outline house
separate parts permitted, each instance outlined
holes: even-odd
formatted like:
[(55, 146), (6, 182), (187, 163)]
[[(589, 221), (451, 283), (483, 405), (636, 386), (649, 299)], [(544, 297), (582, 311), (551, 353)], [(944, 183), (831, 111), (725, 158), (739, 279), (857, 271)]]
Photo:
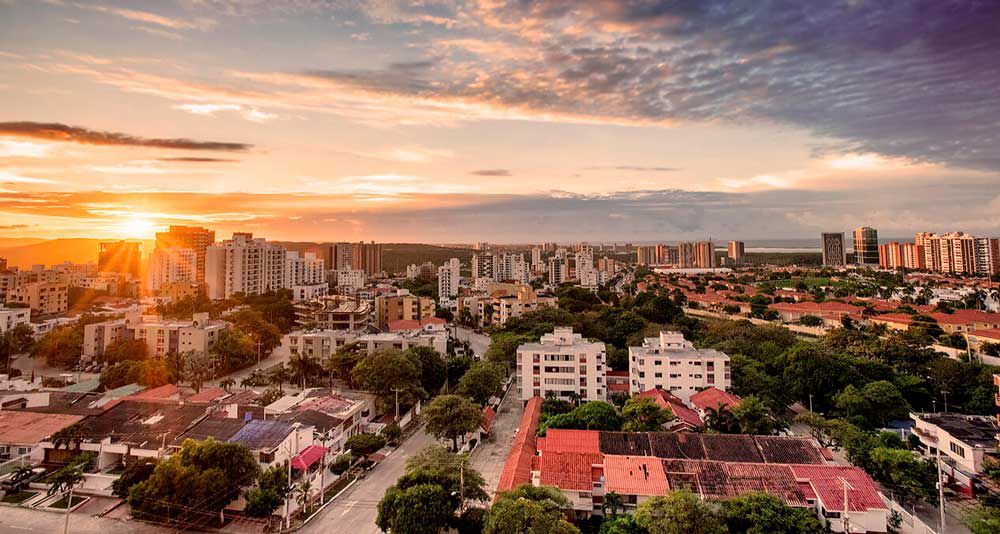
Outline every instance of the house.
[(974, 491), (975, 482), (983, 470), (984, 460), (988, 457), (998, 457), (998, 425), (996, 417), (968, 415), (953, 413), (911, 413), (910, 417), (914, 420), (913, 434), (919, 438), (919, 448), (925, 457), (936, 459), (940, 456), (941, 467), (950, 482), (964, 492), (971, 495)]
[(996, 328), (991, 328), (987, 329), (979, 329), (967, 332), (965, 336), (970, 353), (975, 355), (983, 363), (995, 366), (1000, 366), (1000, 356), (989, 355), (985, 353), (984, 348), (987, 344), (992, 344), (1000, 346), (1000, 329)]
[(798, 323), (803, 316), (813, 316), (818, 317), (828, 324), (838, 326), (844, 317), (859, 316), (865, 308), (861, 306), (832, 301), (818, 302), (807, 301), (794, 303), (782, 302), (768, 305), (768, 309), (772, 310), (778, 313), (782, 322), (787, 323)]
[(670, 392), (662, 389), (653, 389), (637, 394), (636, 398), (650, 398), (662, 409), (669, 409), (675, 418), (664, 425), (666, 430), (679, 431), (690, 431), (699, 429), (704, 425), (703, 417), (690, 408), (679, 398)]
[(44, 444), (53, 434), (82, 420), (84, 416), (64, 414), (3, 410), (0, 414), (0, 462), (22, 457), (28, 455), (31, 461), (38, 462), (44, 460)]
[(689, 400), (690, 404), (698, 413), (703, 419), (708, 409), (718, 409), (722, 406), (731, 410), (740, 404), (741, 400), (739, 396), (714, 387), (710, 387), (693, 394)]

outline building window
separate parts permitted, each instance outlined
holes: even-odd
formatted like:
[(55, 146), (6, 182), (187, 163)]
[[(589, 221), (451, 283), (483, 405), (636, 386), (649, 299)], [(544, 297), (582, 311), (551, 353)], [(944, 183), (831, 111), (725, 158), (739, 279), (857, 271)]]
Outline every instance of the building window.
[(963, 447), (951, 441), (950, 446), (950, 450), (957, 455), (965, 459), (965, 451)]

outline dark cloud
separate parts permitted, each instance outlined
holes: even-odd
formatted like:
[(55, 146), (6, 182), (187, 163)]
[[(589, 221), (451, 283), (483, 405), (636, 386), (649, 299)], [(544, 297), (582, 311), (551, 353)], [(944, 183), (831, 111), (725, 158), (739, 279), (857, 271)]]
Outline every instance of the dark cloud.
[(12, 225), (0, 225), (0, 230), (11, 230), (28, 228), (30, 226), (26, 224), (14, 224)]
[(125, 133), (102, 131), (56, 123), (20, 122), (2, 122), (0, 126), (0, 135), (6, 135), (26, 138), (104, 146), (136, 146), (167, 149), (218, 151), (245, 151), (253, 146), (249, 144), (226, 142), (202, 141), (182, 138), (162, 139), (136, 137)]
[(473, 175), (483, 176), (487, 176), (504, 177), (512, 175), (511, 171), (507, 169), (484, 169), (480, 170), (474, 170), (469, 173)]
[(165, 158), (157, 158), (158, 161), (168, 162), (191, 163), (207, 163), (238, 162), (239, 160), (235, 159), (200, 157), (169, 157)]

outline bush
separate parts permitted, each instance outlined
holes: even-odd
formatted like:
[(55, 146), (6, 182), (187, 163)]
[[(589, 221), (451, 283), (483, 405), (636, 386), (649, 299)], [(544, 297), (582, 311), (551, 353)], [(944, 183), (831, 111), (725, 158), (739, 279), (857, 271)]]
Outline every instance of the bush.
[(349, 450), (362, 456), (367, 456), (385, 447), (386, 443), (386, 439), (382, 436), (369, 433), (361, 433), (350, 437), (344, 444), (344, 448)]
[(342, 474), (348, 470), (354, 462), (355, 458), (351, 453), (345, 453), (336, 457), (329, 467), (330, 471), (335, 474), (338, 475)]

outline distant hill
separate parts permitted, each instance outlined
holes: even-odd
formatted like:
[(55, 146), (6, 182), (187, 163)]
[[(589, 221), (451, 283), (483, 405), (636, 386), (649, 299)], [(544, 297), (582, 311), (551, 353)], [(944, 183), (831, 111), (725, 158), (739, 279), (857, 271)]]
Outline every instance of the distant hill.
[(403, 272), (409, 264), (418, 264), (430, 261), (436, 265), (440, 265), (451, 258), (459, 258), (466, 266), (470, 263), (473, 250), (466, 248), (460, 248), (423, 244), (392, 243), (383, 245), (383, 269), (390, 273)]
[(87, 238), (64, 238), (11, 246), (0, 242), (0, 257), (7, 259), (9, 266), (17, 266), (23, 269), (29, 268), (34, 264), (44, 264), (48, 265), (61, 263), (68, 261), (75, 263), (97, 262), (99, 245), (102, 240)]

